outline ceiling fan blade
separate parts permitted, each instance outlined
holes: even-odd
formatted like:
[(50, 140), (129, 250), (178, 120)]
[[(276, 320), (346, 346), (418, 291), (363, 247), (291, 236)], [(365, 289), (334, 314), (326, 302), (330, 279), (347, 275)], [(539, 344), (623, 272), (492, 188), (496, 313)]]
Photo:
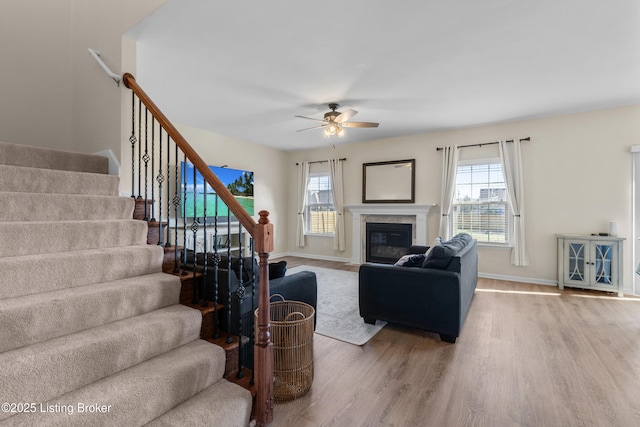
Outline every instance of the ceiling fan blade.
[(310, 118), (310, 117), (296, 115), (296, 116), (293, 117), (300, 118), (301, 118), (325, 123), (326, 121), (323, 119)]
[(366, 122), (344, 122), (340, 124), (342, 127), (361, 128), (369, 128), (378, 127), (380, 123)]
[(319, 125), (321, 126), (317, 126), (309, 128), (302, 129), (295, 131), (298, 132), (309, 130), (322, 128), (326, 126), (327, 125)]
[(335, 120), (338, 123), (342, 123), (348, 121), (349, 119), (357, 114), (357, 111), (352, 109), (348, 109), (350, 110), (346, 110), (336, 117)]

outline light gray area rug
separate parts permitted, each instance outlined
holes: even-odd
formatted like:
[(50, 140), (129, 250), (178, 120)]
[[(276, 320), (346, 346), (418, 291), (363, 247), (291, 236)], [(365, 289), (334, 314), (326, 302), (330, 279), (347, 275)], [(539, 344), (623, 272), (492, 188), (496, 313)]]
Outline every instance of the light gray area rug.
[(318, 290), (316, 333), (356, 345), (364, 345), (388, 323), (378, 320), (375, 325), (365, 324), (359, 313), (358, 280), (358, 273), (303, 265), (286, 270), (288, 274), (303, 271), (311, 271), (316, 273)]

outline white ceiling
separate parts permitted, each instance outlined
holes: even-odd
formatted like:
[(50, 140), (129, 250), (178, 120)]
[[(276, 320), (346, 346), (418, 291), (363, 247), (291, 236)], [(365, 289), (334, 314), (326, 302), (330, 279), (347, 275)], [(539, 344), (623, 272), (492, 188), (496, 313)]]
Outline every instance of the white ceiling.
[[(347, 0), (332, 2), (317, 2), (294, 0), (171, 0), (128, 33), (137, 40), (138, 82), (172, 121), (286, 151), (430, 132), (434, 131), (640, 103), (640, 0), (400, 0)], [(315, 125), (294, 115), (322, 118), (330, 101), (359, 111), (352, 121), (380, 122), (380, 128), (347, 129), (345, 138), (326, 140), (321, 130), (295, 131)]]

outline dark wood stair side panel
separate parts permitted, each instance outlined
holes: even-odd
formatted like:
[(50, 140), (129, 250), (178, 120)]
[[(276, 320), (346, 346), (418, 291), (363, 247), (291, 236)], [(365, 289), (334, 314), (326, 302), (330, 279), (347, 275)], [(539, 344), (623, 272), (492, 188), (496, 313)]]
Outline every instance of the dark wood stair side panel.
[(164, 222), (161, 224), (162, 230), (162, 241), (160, 238), (160, 231), (159, 222), (148, 222), (148, 230), (147, 243), (156, 245), (160, 244), (164, 244), (164, 240), (166, 236), (167, 229), (168, 223)]
[[(226, 379), (233, 382), (239, 382), (243, 379), (238, 379), (237, 377), (239, 366), (239, 353), (238, 336), (232, 336), (230, 344), (227, 341), (227, 337), (226, 333), (221, 333), (219, 338), (209, 338), (205, 340), (221, 347), (225, 350), (226, 360), (225, 372), (223, 376)], [(243, 336), (242, 341), (244, 346), (249, 345), (249, 338)], [(243, 368), (243, 375), (245, 370), (249, 370), (247, 368)], [(251, 379), (251, 373), (250, 375), (248, 381)], [(245, 388), (249, 389), (247, 384)]]
[[(255, 408), (256, 390), (255, 386), (252, 382), (253, 376), (253, 370), (242, 366), (242, 375), (238, 377), (240, 361), (240, 350), (238, 342), (238, 336), (232, 336), (230, 342), (227, 342), (227, 334), (219, 330), (219, 337), (214, 339), (214, 333), (216, 329), (216, 310), (222, 310), (225, 306), (217, 303), (217, 309), (212, 302), (208, 303), (207, 307), (202, 307), (201, 302), (192, 303), (194, 278), (192, 273), (183, 276), (178, 273), (182, 283), (181, 294), (181, 304), (188, 306), (201, 311), (202, 315), (202, 322), (200, 336), (203, 339), (211, 343), (222, 347), (225, 352), (225, 369), (223, 378), (244, 388), (251, 393), (253, 402), (250, 419), (255, 420)], [(243, 335), (242, 340), (243, 346), (251, 345), (249, 337)], [(196, 273), (196, 280), (202, 280), (202, 273)]]
[[(248, 390), (253, 390), (253, 386), (250, 382), (252, 374), (250, 370), (246, 374), (243, 367), (243, 378), (237, 378), (240, 361), (240, 352), (237, 336), (231, 337), (231, 342), (227, 343), (227, 334), (221, 331), (218, 338), (214, 338), (214, 334), (216, 329), (215, 314), (216, 308), (211, 301), (204, 308), (200, 302), (193, 303), (193, 273), (182, 276), (179, 272), (178, 275), (182, 283), (182, 288), (180, 294), (180, 303), (187, 306), (200, 311), (202, 314), (202, 325), (200, 328), (200, 338), (224, 348), (226, 360), (224, 374), (224, 378), (232, 382), (236, 382)], [(242, 341), (243, 345), (249, 345), (249, 337), (243, 337)], [(202, 273), (196, 273), (196, 280), (202, 279)], [(223, 309), (224, 305), (218, 303), (217, 310), (219, 311)]]
[(148, 199), (147, 200), (143, 199), (135, 199), (135, 205), (134, 209), (133, 216), (134, 219), (143, 220), (148, 219), (146, 214), (145, 213), (145, 202), (146, 202), (147, 211), (149, 211), (151, 205), (153, 201)]
[(181, 256), (183, 248), (184, 247), (178, 246), (176, 255), (176, 247), (174, 246), (168, 247), (164, 245), (164, 255), (162, 267), (162, 271), (166, 273), (173, 274), (175, 269), (179, 270), (181, 266)]

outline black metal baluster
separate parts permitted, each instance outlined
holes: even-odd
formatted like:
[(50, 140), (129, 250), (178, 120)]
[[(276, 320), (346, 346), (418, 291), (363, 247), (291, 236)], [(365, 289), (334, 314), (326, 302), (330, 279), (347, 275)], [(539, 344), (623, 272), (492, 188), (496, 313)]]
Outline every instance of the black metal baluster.
[[(254, 242), (253, 237), (250, 237), (249, 243), (250, 247), (251, 260), (252, 266), (252, 282), (251, 313), (250, 321), (252, 326), (249, 337), (249, 349), (251, 350), (254, 348), (255, 338), (255, 329), (256, 327), (254, 317), (254, 313), (256, 308), (255, 303), (257, 291), (258, 281), (256, 277), (255, 262), (255, 253)], [(251, 369), (252, 375), (250, 384), (254, 385), (255, 375), (254, 376), (255, 371), (253, 362), (253, 358), (252, 356), (250, 360), (252, 371)], [(251, 354), (253, 357), (253, 350)]]
[(144, 220), (149, 222), (148, 209), (148, 164), (150, 159), (148, 152), (148, 118), (149, 112), (145, 107), (145, 149), (144, 154), (142, 158), (144, 162)]
[(229, 243), (230, 239), (230, 217), (229, 212), (227, 206), (227, 275), (228, 279), (227, 288), (227, 336), (226, 344), (227, 342), (229, 344), (233, 342), (232, 335), (232, 330), (231, 326), (232, 318), (232, 304), (231, 281), (231, 275), (233, 274), (232, 265), (231, 252), (231, 248)]
[(213, 279), (214, 287), (214, 296), (213, 300), (214, 306), (214, 313), (215, 325), (213, 338), (215, 339), (219, 338), (219, 319), (218, 306), (219, 294), (218, 296), (219, 288), (219, 265), (221, 257), (218, 252), (218, 195), (214, 193), (215, 198), (214, 213), (214, 240), (213, 244), (214, 252), (214, 281)]
[[(163, 240), (162, 211), (162, 205), (163, 183), (165, 179), (162, 170), (162, 139), (163, 131), (161, 126), (159, 129), (159, 159), (158, 166), (159, 164), (158, 174), (156, 179), (159, 185), (158, 193), (159, 201), (158, 205), (159, 209), (159, 216), (158, 229), (159, 235), (157, 244), (163, 247)], [(153, 193), (152, 198), (153, 200)]]
[(142, 163), (142, 153), (141, 149), (142, 149), (141, 145), (142, 137), (142, 102), (139, 98), (138, 107), (138, 142), (139, 140), (138, 149), (138, 194), (137, 199), (141, 199), (141, 181), (142, 169), (141, 171)]
[(239, 316), (238, 317), (238, 337), (239, 353), (238, 362), (239, 362), (237, 378), (241, 378), (245, 375), (242, 369), (243, 359), (244, 353), (242, 336), (243, 336), (242, 306), (245, 294), (244, 277), (243, 257), (242, 234), (242, 224), (238, 221), (239, 249), (239, 286), (237, 292), (239, 304), (238, 309)]
[[(179, 167), (178, 146), (174, 142), (175, 152), (174, 156), (175, 160), (175, 190), (173, 199), (175, 223), (174, 232), (174, 240), (175, 244), (174, 249), (174, 268), (173, 273), (177, 274), (181, 268), (184, 269), (184, 265), (181, 260), (179, 263), (178, 246), (178, 210), (181, 203), (181, 200), (179, 196), (180, 192), (179, 179)], [(184, 245), (183, 248), (184, 251)]]
[[(194, 196), (193, 204), (194, 212), (193, 221), (190, 228), (193, 233), (193, 251), (194, 255), (193, 268), (193, 293), (192, 304), (196, 304), (199, 298), (199, 288), (196, 282), (197, 258), (197, 234), (199, 227), (197, 220), (197, 170), (194, 165), (193, 172), (193, 179), (194, 187), (193, 198)], [(206, 251), (205, 256), (206, 258)]]
[[(155, 168), (155, 118), (152, 114), (151, 119), (152, 119), (151, 126), (151, 176)], [(156, 222), (155, 215), (155, 186), (152, 178), (151, 187), (151, 217), (150, 222)]]
[(129, 140), (131, 144), (132, 153), (131, 160), (132, 160), (131, 165), (132, 170), (131, 183), (132, 188), (131, 189), (131, 197), (135, 199), (135, 147), (137, 139), (135, 135), (135, 95), (132, 91), (132, 101), (131, 134)]
[[(170, 229), (171, 219), (171, 184), (170, 154), (171, 153), (170, 146), (170, 136), (167, 132), (167, 222), (168, 226), (167, 227), (166, 240), (165, 247), (169, 248), (172, 246), (171, 243)], [(177, 221), (177, 215), (176, 218)], [(177, 247), (177, 241), (176, 244)]]
[(203, 236), (204, 234), (203, 243), (204, 252), (203, 257), (203, 276), (202, 280), (203, 286), (203, 290), (201, 300), (201, 307), (208, 307), (207, 288), (207, 278), (208, 256), (207, 241), (208, 243), (207, 234), (207, 190), (208, 184), (205, 180), (203, 183), (204, 188), (203, 205)]
[[(183, 180), (183, 201), (182, 205), (183, 223), (183, 244), (182, 259), (181, 263), (182, 267), (182, 275), (187, 275), (186, 266), (186, 253), (187, 249), (186, 238), (186, 226), (187, 220), (186, 215), (187, 193), (187, 187), (186, 180), (187, 176), (186, 171), (186, 154), (183, 153), (183, 168), (181, 173)], [(194, 243), (194, 264), (195, 262), (195, 241)]]

